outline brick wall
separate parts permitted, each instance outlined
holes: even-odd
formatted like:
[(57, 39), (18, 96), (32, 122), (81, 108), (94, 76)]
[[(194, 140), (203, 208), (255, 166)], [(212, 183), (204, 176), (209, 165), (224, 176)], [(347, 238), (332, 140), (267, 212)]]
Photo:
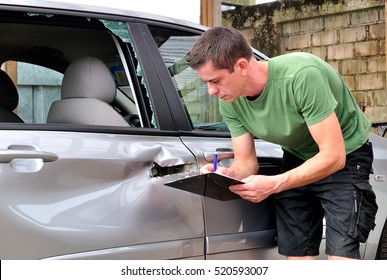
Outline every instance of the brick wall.
[(242, 8), (223, 13), (223, 20), (222, 25), (235, 27), (243, 33), (253, 46), (270, 56), (297, 51), (304, 51), (318, 55), (332, 65), (341, 74), (360, 105), (365, 106), (365, 112), (367, 116), (373, 123), (382, 122), (387, 122), (386, 66), (385, 25), (385, 2), (378, 0), (332, 0), (306, 1), (302, 5), (299, 1), (285, 1)]

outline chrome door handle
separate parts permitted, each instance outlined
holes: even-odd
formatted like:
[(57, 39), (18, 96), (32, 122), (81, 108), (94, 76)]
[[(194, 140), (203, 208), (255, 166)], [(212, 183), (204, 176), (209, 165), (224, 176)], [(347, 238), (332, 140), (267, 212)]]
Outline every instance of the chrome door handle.
[(234, 158), (234, 154), (232, 149), (226, 148), (217, 148), (215, 152), (206, 152), (205, 151), (204, 156), (205, 160), (209, 162), (213, 162), (214, 158), (214, 153), (216, 153), (218, 161), (225, 159)]
[(10, 163), (12, 160), (17, 159), (42, 159), (44, 163), (45, 162), (52, 162), (57, 160), (59, 156), (53, 153), (41, 151), (37, 148), (33, 146), (25, 145), (11, 145), (6, 149), (0, 149), (0, 163)]

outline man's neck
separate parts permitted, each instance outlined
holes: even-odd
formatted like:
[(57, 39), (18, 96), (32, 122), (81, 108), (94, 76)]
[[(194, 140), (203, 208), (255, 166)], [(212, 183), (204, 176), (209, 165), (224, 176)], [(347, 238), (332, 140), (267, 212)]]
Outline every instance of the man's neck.
[(256, 100), (259, 96), (260, 95), (256, 95), (254, 96), (249, 96), (245, 97), (248, 99), (246, 100), (252, 101)]

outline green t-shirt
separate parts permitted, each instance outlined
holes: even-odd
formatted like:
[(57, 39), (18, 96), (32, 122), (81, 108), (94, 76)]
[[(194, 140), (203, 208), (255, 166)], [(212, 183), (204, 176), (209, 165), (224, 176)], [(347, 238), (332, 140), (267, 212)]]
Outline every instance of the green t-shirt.
[(321, 121), (335, 111), (340, 123), (346, 147), (346, 152), (350, 153), (358, 148), (366, 141), (371, 124), (359, 107), (353, 96), (336, 70), (327, 63), (316, 56), (306, 53), (292, 53), (268, 59), (268, 80), (262, 93), (257, 99), (250, 101), (244, 96), (231, 103), (220, 100), (220, 111), (231, 132), (234, 137), (250, 132), (255, 136), (264, 140), (281, 145), (284, 149), (305, 160), (315, 155), (318, 151), (318, 147), (309, 132), (308, 127)]

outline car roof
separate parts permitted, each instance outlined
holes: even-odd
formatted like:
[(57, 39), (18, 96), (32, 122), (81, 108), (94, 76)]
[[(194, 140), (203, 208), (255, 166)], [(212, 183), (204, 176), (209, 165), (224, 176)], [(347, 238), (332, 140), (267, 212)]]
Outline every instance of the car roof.
[(20, 9), (22, 10), (29, 9), (43, 12), (51, 10), (58, 10), (65, 14), (70, 14), (76, 12), (84, 12), (98, 14), (102, 16), (106, 16), (110, 15), (127, 17), (150, 20), (188, 27), (203, 30), (208, 29), (208, 27), (192, 22), (180, 19), (149, 13), (124, 9), (120, 9), (116, 8), (90, 5), (86, 4), (68, 3), (52, 1), (21, 0), (15, 1), (5, 0), (0, 2), (0, 9), (9, 9), (16, 10)]

